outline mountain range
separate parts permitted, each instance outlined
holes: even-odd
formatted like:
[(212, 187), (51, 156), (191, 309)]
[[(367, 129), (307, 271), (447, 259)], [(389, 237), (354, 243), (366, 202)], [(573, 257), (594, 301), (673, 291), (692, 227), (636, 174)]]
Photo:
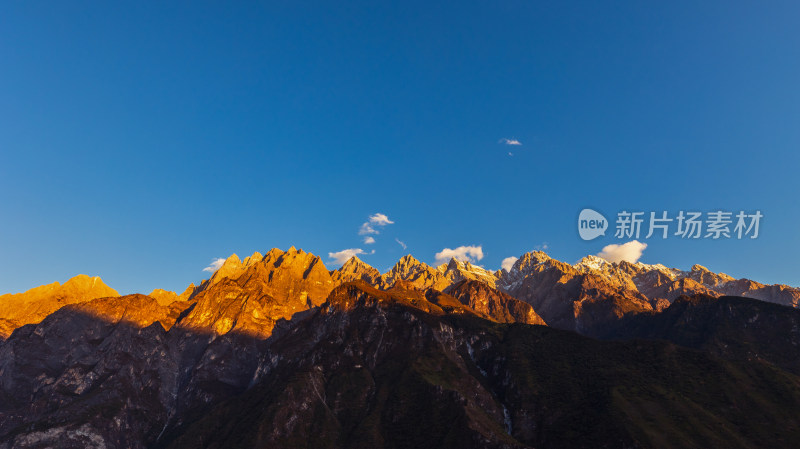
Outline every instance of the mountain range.
[(0, 298), (0, 448), (367, 447), (627, 447), (765, 447), (795, 447), (800, 440), (800, 290), (784, 285), (766, 285), (713, 272), (697, 264), (685, 271), (658, 265), (607, 261), (590, 255), (574, 264), (560, 262), (539, 251), (523, 254), (509, 270), (492, 271), (457, 259), (433, 268), (408, 254), (384, 274), (354, 256), (338, 269), (328, 270), (319, 256), (293, 248), (230, 257), (207, 279), (179, 294), (162, 290), (121, 296), (96, 277), (82, 276)]

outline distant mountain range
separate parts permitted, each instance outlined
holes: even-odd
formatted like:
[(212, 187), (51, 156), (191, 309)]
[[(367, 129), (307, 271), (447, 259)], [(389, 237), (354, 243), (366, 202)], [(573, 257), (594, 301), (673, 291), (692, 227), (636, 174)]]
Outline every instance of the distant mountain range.
[(800, 436), (800, 290), (783, 285), (766, 285), (713, 272), (696, 264), (688, 272), (652, 264), (610, 263), (591, 255), (571, 265), (537, 251), (523, 254), (509, 270), (491, 271), (458, 259), (434, 268), (407, 255), (385, 274), (354, 257), (336, 270), (328, 270), (318, 256), (293, 248), (246, 257), (230, 256), (210, 278), (178, 294), (158, 289), (148, 295), (120, 295), (97, 278), (82, 276), (0, 298), (0, 448), (367, 447), (371, 448), (436, 447), (482, 448), (553, 447), (796, 447)]
[[(782, 285), (766, 285), (747, 279), (735, 279), (723, 273), (714, 273), (697, 264), (687, 271), (662, 266), (623, 262), (611, 263), (595, 256), (588, 256), (573, 265), (555, 260), (540, 250), (523, 254), (509, 270), (490, 271), (466, 261), (452, 260), (437, 267), (430, 266), (409, 255), (403, 257), (388, 272), (382, 273), (354, 256), (337, 269), (329, 271), (318, 256), (293, 248), (285, 252), (275, 248), (263, 255), (257, 252), (242, 260), (235, 254), (226, 259), (220, 268), (198, 286), (191, 285), (181, 294), (158, 289), (148, 294), (162, 305), (189, 300), (202, 304), (204, 298), (216, 298), (224, 294), (246, 302), (248, 298), (270, 296), (271, 300), (263, 314), (266, 320), (289, 319), (294, 312), (322, 304), (333, 289), (343, 283), (362, 280), (376, 288), (386, 290), (401, 281), (421, 290), (434, 289), (443, 292), (461, 281), (476, 281), (496, 291), (527, 303), (551, 326), (593, 336), (604, 331), (606, 322), (628, 314), (663, 310), (682, 295), (741, 296), (793, 307), (800, 303), (800, 289)], [(5, 338), (15, 329), (25, 324), (35, 324), (63, 306), (102, 297), (120, 296), (117, 292), (104, 284), (100, 278), (79, 275), (62, 285), (56, 283), (34, 288), (24, 293), (0, 295), (0, 337)], [(268, 335), (272, 324), (254, 324), (259, 334)], [(201, 327), (210, 323), (198, 322)]]

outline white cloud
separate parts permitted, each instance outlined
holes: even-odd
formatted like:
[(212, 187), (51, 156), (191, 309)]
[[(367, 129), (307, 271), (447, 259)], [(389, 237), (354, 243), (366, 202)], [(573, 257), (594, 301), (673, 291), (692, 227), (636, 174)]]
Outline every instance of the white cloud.
[(376, 213), (368, 217), (369, 221), (363, 223), (360, 228), (358, 234), (361, 235), (379, 234), (380, 232), (374, 227), (377, 226), (383, 227), (390, 224), (394, 224), (394, 222), (389, 219), (387, 215), (380, 213)]
[(368, 236), (364, 238), (363, 243), (366, 244), (374, 244), (376, 240), (371, 236)]
[(515, 139), (512, 139), (504, 138), (500, 140), (500, 143), (507, 145), (519, 146), (522, 145), (520, 141)]
[(370, 253), (368, 253), (363, 250), (359, 248), (349, 248), (351, 249), (346, 249), (336, 252), (329, 252), (328, 254), (329, 258), (334, 260), (337, 264), (343, 264), (352, 257), (356, 255), (363, 254), (373, 254), (374, 250)]
[(518, 259), (517, 257), (508, 257), (504, 259), (501, 263), (501, 268), (506, 270), (509, 271), (511, 270), (514, 264)]
[(513, 153), (512, 152), (508, 152), (508, 156), (513, 157)]
[(626, 261), (632, 263), (636, 263), (642, 255), (643, 251), (648, 245), (635, 240), (620, 245), (616, 244), (607, 245), (596, 255), (610, 262), (615, 262)]
[(395, 240), (404, 250), (407, 249), (407, 245), (402, 241), (401, 241), (397, 238), (395, 238)]
[(369, 222), (376, 225), (381, 226), (385, 226), (389, 224), (394, 224), (394, 222), (389, 219), (387, 215), (380, 213), (373, 214), (369, 218)]
[(364, 222), (361, 226), (358, 233), (360, 235), (379, 234), (379, 231), (376, 230), (371, 226), (369, 222)]
[(437, 263), (443, 263), (448, 261), (452, 258), (461, 261), (468, 261), (472, 262), (481, 260), (483, 256), (482, 246), (461, 246), (455, 249), (445, 248), (440, 252), (436, 253), (435, 256)]
[(218, 270), (224, 263), (226, 259), (222, 258), (214, 258), (216, 259), (212, 259), (212, 261), (210, 265), (204, 268), (203, 269), (202, 271), (210, 272), (214, 272)]

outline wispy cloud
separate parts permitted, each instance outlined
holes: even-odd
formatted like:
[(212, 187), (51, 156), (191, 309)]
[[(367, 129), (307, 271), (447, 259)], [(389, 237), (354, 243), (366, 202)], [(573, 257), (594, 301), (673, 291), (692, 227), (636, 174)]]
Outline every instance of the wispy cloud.
[(373, 214), (369, 218), (369, 222), (376, 225), (380, 226), (384, 226), (395, 223), (389, 219), (387, 215), (380, 213)]
[(544, 242), (540, 245), (538, 245), (534, 247), (535, 250), (542, 251), (546, 251), (550, 248), (548, 243), (546, 242)]
[(455, 249), (445, 248), (440, 252), (436, 253), (435, 256), (437, 263), (441, 263), (446, 262), (453, 258), (460, 261), (468, 261), (473, 262), (481, 260), (483, 256), (482, 246), (461, 246)]
[(224, 263), (226, 259), (222, 258), (214, 258), (216, 259), (212, 259), (212, 261), (210, 265), (204, 268), (203, 269), (202, 271), (210, 272), (214, 272), (218, 270)]
[(407, 249), (407, 245), (402, 241), (397, 238), (395, 238), (395, 240), (404, 250)]
[(617, 262), (626, 261), (632, 263), (636, 263), (642, 255), (647, 246), (648, 245), (635, 240), (620, 245), (618, 244), (613, 244), (605, 246), (597, 256), (602, 258), (610, 262)]
[(368, 253), (363, 250), (359, 248), (349, 248), (351, 249), (346, 249), (336, 252), (329, 252), (328, 254), (329, 258), (333, 260), (339, 264), (343, 264), (352, 257), (358, 255), (365, 255), (374, 254), (374, 250)]
[(376, 240), (371, 236), (368, 236), (364, 238), (363, 243), (366, 244), (374, 244)]
[(522, 144), (519, 140), (513, 139), (504, 138), (499, 140), (499, 142), (506, 145), (520, 146)]
[(359, 235), (364, 235), (377, 234), (381, 233), (374, 227), (383, 227), (390, 224), (394, 224), (394, 222), (389, 219), (387, 215), (380, 213), (376, 213), (368, 217), (370, 218), (368, 221), (363, 223), (359, 229)]
[(360, 228), (358, 230), (358, 235), (381, 234), (376, 229), (372, 227), (372, 225), (368, 222), (363, 224), (362, 224)]
[(501, 263), (501, 268), (507, 270), (505, 271), (510, 271), (512, 268), (514, 264), (518, 259), (518, 257), (515, 257), (511, 256), (513, 257), (508, 257), (504, 259)]

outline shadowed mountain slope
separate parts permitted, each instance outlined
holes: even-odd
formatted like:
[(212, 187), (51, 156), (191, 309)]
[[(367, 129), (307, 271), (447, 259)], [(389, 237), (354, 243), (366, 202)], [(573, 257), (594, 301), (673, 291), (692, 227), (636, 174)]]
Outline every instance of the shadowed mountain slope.
[[(234, 254), (206, 281), (179, 296), (171, 292), (80, 300), (59, 308), (37, 323), (23, 325), (0, 344), (0, 448), (331, 447), (586, 448), (717, 447), (722, 448), (795, 447), (800, 438), (800, 334), (800, 310), (750, 299), (708, 296), (651, 299), (641, 292), (646, 280), (712, 289), (731, 288), (739, 281), (695, 268), (689, 273), (636, 264), (611, 264), (590, 257), (575, 265), (564, 264), (537, 252), (524, 255), (492, 285), (479, 279), (490, 272), (456, 262), (437, 270), (407, 256), (386, 276), (355, 259), (331, 273), (315, 255), (291, 248), (239, 259)], [(542, 318), (566, 330), (524, 323), (543, 323)], [(570, 330), (617, 340), (593, 340)]]
[(194, 423), (167, 432), (168, 447), (257, 447), (340, 448), (353, 447), (392, 448), (431, 447), (486, 448), (543, 447), (547, 448), (648, 447), (762, 447), (765, 440), (773, 447), (792, 447), (800, 436), (800, 424), (793, 418), (800, 400), (800, 378), (761, 363), (731, 362), (662, 342), (604, 342), (541, 326), (495, 324), (469, 315), (443, 315), (363, 285), (350, 284), (335, 289), (328, 304), (271, 343), (253, 388), (218, 405)]
[(679, 345), (703, 350), (733, 360), (756, 360), (766, 362), (800, 375), (800, 310), (748, 298), (726, 296), (718, 298), (705, 295), (697, 295), (692, 297), (680, 297), (667, 309), (659, 314), (638, 316), (622, 321), (619, 326), (609, 330), (609, 337), (620, 339), (641, 338), (667, 340)]
[(462, 280), (448, 287), (444, 292), (454, 297), (483, 317), (497, 322), (508, 323), (517, 322), (529, 324), (545, 325), (545, 322), (528, 303), (523, 302), (495, 289), (484, 283), (476, 280)]

